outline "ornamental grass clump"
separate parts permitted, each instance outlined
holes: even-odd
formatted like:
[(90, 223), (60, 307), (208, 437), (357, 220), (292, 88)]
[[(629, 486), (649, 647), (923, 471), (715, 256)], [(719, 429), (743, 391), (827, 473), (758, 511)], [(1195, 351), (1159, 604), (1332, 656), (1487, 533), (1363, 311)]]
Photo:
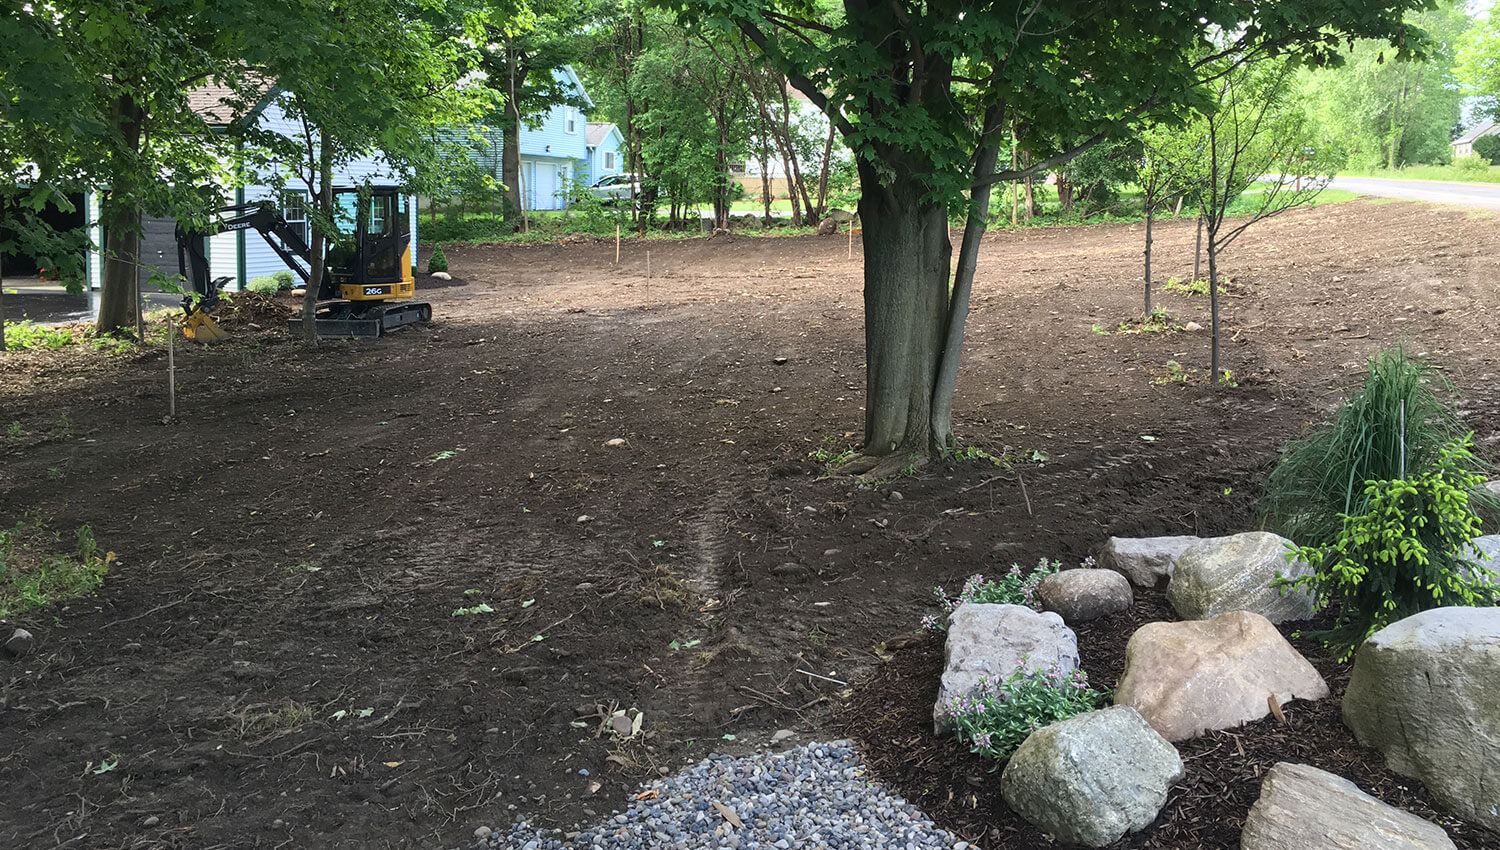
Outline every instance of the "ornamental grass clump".
[[(934, 587), (933, 593), (942, 609), (941, 615), (926, 615), (922, 621), (923, 628), (929, 631), (946, 631), (948, 616), (961, 605), (967, 603), (1013, 604), (1040, 610), (1035, 590), (1044, 578), (1061, 570), (1061, 563), (1042, 558), (1035, 569), (1025, 574), (1019, 565), (1013, 563), (1007, 573), (997, 579), (988, 580), (981, 574), (970, 575), (956, 596), (950, 597), (942, 587)], [(1093, 560), (1091, 556), (1082, 563), (1084, 567), (1092, 566)]]
[[(1372, 357), (1365, 385), (1340, 408), (1333, 420), (1288, 445), (1266, 484), (1260, 504), (1267, 528), (1303, 546), (1329, 547), (1341, 536), (1345, 517), (1366, 515), (1371, 504), (1366, 482), (1405, 478), (1406, 470), (1429, 469), (1443, 448), (1462, 438), (1454, 403), (1454, 388), (1442, 375), (1398, 347)], [(1485, 466), (1469, 454), (1466, 469), (1479, 474)]]
[(1102, 703), (1106, 694), (1089, 687), (1086, 674), (1081, 668), (1064, 673), (1054, 665), (1046, 670), (1020, 669), (1001, 683), (982, 678), (976, 688), (951, 699), (944, 709), (960, 740), (969, 744), (973, 753), (1004, 761), (1009, 758), (1027, 737), (1037, 729), (1095, 709)]
[(1307, 562), (1316, 572), (1293, 580), (1278, 580), (1278, 586), (1310, 589), (1317, 609), (1332, 608), (1336, 613), (1331, 629), (1307, 633), (1348, 659), (1368, 636), (1393, 622), (1434, 607), (1492, 605), (1496, 600), (1495, 575), (1476, 560), (1472, 540), (1480, 534), (1481, 521), (1471, 506), (1470, 494), (1485, 480), (1473, 470), (1478, 463), (1471, 451), (1471, 434), (1440, 449), (1427, 467), (1404, 478), (1367, 481), (1363, 490), (1364, 513), (1342, 516), (1342, 529), (1330, 545), (1296, 547), (1287, 558)]

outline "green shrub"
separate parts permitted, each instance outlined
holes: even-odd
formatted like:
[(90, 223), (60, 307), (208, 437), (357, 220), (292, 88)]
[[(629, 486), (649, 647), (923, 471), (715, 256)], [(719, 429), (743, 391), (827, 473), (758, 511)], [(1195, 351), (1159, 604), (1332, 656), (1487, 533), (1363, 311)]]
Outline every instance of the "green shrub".
[(953, 723), (957, 737), (969, 744), (973, 753), (1001, 760), (1008, 759), (1028, 736), (1037, 729), (1095, 709), (1106, 695), (1089, 687), (1086, 673), (1079, 668), (1065, 674), (1055, 666), (1045, 671), (1019, 670), (1002, 683), (982, 678), (975, 689), (952, 698), (942, 710)]
[(295, 284), (295, 278), (293, 274), (290, 270), (283, 269), (274, 273), (271, 277), (275, 279), (280, 290), (289, 290), (293, 288)]
[[(1404, 478), (1406, 470), (1430, 470), (1445, 446), (1462, 437), (1453, 406), (1453, 389), (1447, 380), (1399, 347), (1372, 357), (1365, 385), (1340, 408), (1333, 421), (1288, 444), (1267, 482), (1260, 504), (1266, 527), (1302, 546), (1322, 547), (1334, 544), (1343, 529), (1344, 517), (1367, 514), (1371, 500), (1365, 482)], [(1474, 455), (1467, 455), (1470, 470), (1477, 473), (1485, 468)]]
[(1473, 177), (1487, 175), (1490, 169), (1490, 162), (1482, 156), (1472, 154), (1467, 156), (1458, 157), (1453, 160), (1453, 165), (1463, 177)]
[(1500, 135), (1491, 134), (1480, 137), (1473, 142), (1472, 146), (1473, 154), (1483, 158), (1491, 164), (1500, 164)]
[[(934, 595), (944, 610), (941, 615), (929, 615), (923, 618), (922, 627), (931, 631), (945, 631), (948, 617), (956, 608), (965, 603), (1015, 604), (1040, 609), (1040, 604), (1036, 597), (1036, 588), (1043, 579), (1061, 570), (1061, 563), (1042, 558), (1035, 569), (1024, 574), (1018, 564), (1013, 564), (1005, 575), (996, 580), (986, 580), (982, 574), (970, 575), (956, 597), (950, 598), (942, 587), (934, 587)], [(1093, 558), (1084, 561), (1084, 566), (1091, 566)]]
[(1473, 562), (1471, 541), (1480, 533), (1481, 521), (1471, 508), (1469, 493), (1485, 481), (1475, 471), (1471, 434), (1442, 448), (1424, 471), (1404, 479), (1371, 480), (1364, 487), (1366, 509), (1361, 514), (1342, 517), (1343, 526), (1333, 544), (1297, 548), (1287, 556), (1309, 563), (1316, 573), (1293, 580), (1278, 580), (1278, 586), (1304, 588), (1312, 591), (1317, 609), (1333, 608), (1337, 611), (1333, 628), (1309, 634), (1348, 658), (1369, 635), (1395, 621), (1427, 609), (1448, 605), (1492, 604), (1495, 600), (1494, 574)]
[(436, 247), (429, 259), (428, 268), (429, 273), (448, 271), (448, 263), (441, 247)]
[(79, 339), (70, 327), (52, 327), (27, 321), (6, 322), (4, 327), (8, 349), (17, 351), (37, 348), (58, 349), (77, 343)]
[(82, 525), (77, 531), (74, 551), (69, 554), (60, 554), (61, 536), (33, 524), (19, 523), (13, 528), (0, 531), (0, 620), (7, 620), (40, 606), (88, 594), (99, 587), (115, 558), (114, 553), (101, 553), (90, 528)]
[(278, 281), (272, 276), (260, 276), (252, 279), (245, 287), (249, 291), (264, 294), (273, 294), (279, 291), (281, 287)]

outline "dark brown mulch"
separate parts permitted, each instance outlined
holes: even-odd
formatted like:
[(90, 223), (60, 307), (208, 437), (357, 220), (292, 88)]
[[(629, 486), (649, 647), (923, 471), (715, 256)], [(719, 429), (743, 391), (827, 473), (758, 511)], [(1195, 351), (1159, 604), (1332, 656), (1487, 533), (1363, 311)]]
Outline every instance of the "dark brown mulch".
[(216, 323), (227, 329), (255, 325), (259, 327), (281, 330), (295, 311), (284, 299), (291, 297), (247, 291), (225, 294), (209, 313)]
[(468, 286), (468, 280), (455, 276), (448, 280), (432, 277), (430, 273), (421, 273), (416, 276), (415, 281), (416, 290), (425, 290)]
[[(1333, 695), (1317, 702), (1295, 701), (1284, 707), (1287, 725), (1269, 717), (1231, 731), (1216, 732), (1177, 745), (1187, 768), (1186, 778), (1174, 788), (1157, 820), (1149, 827), (1110, 846), (1120, 849), (1235, 848), (1247, 813), (1258, 797), (1261, 778), (1277, 761), (1306, 763), (1348, 778), (1372, 796), (1441, 825), (1461, 850), (1500, 848), (1500, 837), (1439, 811), (1418, 782), (1390, 772), (1377, 751), (1359, 745), (1342, 722), (1340, 705), (1350, 668), (1333, 661), (1315, 642), (1290, 638), (1327, 679)], [(845, 733), (859, 741), (874, 774), (962, 839), (984, 848), (1033, 850), (1053, 842), (1012, 812), (1000, 796), (1000, 763), (972, 754), (952, 737), (936, 738), (931, 731), (931, 710), (943, 664), (942, 637), (935, 635), (903, 651), (857, 686), (840, 719)], [(1174, 619), (1161, 593), (1139, 593), (1136, 608), (1077, 628), (1082, 661), (1095, 687), (1114, 687), (1122, 670), (1126, 642), (1138, 626), (1151, 620)]]

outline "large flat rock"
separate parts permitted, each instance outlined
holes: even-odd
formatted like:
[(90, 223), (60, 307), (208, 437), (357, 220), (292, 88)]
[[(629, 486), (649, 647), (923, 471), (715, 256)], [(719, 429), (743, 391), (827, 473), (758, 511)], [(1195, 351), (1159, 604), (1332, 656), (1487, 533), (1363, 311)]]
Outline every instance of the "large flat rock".
[(1392, 771), (1421, 780), (1437, 801), (1455, 814), (1500, 833), (1500, 608), (1443, 607), (1422, 612), (1392, 624), (1371, 636), (1359, 649), (1343, 701), (1343, 719), (1361, 743), (1381, 750)]
[(1311, 618), (1313, 612), (1313, 595), (1306, 590), (1288, 591), (1272, 586), (1279, 577), (1294, 578), (1313, 574), (1312, 568), (1303, 562), (1288, 562), (1289, 540), (1267, 532), (1249, 532), (1204, 540), (1192, 546), (1177, 559), (1168, 587), (1168, 600), (1179, 615), (1188, 620), (1210, 619), (1231, 611), (1252, 611), (1275, 623)]
[(945, 666), (934, 711), (934, 730), (940, 735), (953, 728), (945, 709), (953, 698), (973, 689), (983, 680), (1002, 682), (1021, 669), (1046, 670), (1054, 667), (1067, 674), (1078, 666), (1079, 658), (1076, 636), (1057, 613), (1036, 611), (1024, 606), (967, 602), (950, 613), (945, 646)]
[(1149, 623), (1137, 630), (1126, 646), (1126, 666), (1114, 696), (1115, 704), (1133, 706), (1159, 733), (1172, 742), (1190, 739), (1210, 730), (1228, 729), (1269, 715), (1268, 696), (1282, 705), (1295, 699), (1319, 700), (1329, 694), (1328, 686), (1311, 664), (1296, 651), (1264, 616), (1243, 611), (1224, 614), (1210, 620)]
[(1100, 568), (1113, 570), (1122, 574), (1136, 587), (1149, 588), (1166, 586), (1176, 561), (1187, 549), (1203, 539), (1195, 536), (1162, 536), (1147, 538), (1109, 538), (1097, 559)]
[(1347, 779), (1307, 765), (1283, 762), (1272, 766), (1262, 781), (1260, 797), (1250, 811), (1241, 835), (1241, 850), (1456, 850), (1453, 842), (1440, 826), (1375, 799)]

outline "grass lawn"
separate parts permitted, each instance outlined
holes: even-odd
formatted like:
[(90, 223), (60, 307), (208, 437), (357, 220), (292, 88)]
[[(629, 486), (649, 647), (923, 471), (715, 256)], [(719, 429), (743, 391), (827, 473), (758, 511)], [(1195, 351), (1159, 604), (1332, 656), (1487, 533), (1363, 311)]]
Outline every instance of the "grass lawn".
[(1487, 172), (1473, 172), (1465, 171), (1450, 165), (1440, 166), (1415, 165), (1392, 170), (1384, 169), (1344, 169), (1338, 176), (1459, 182), (1500, 183), (1500, 166), (1491, 166)]

